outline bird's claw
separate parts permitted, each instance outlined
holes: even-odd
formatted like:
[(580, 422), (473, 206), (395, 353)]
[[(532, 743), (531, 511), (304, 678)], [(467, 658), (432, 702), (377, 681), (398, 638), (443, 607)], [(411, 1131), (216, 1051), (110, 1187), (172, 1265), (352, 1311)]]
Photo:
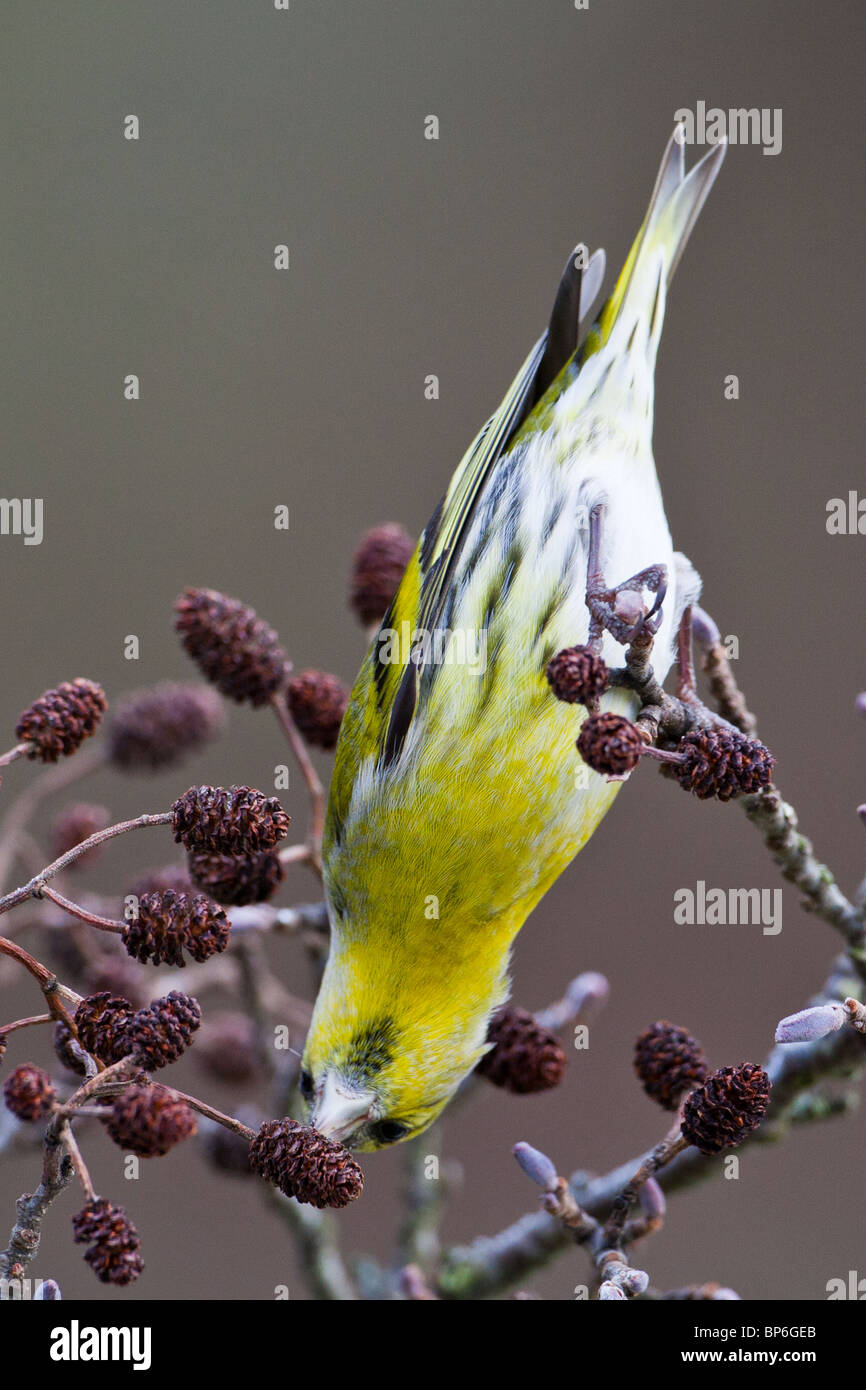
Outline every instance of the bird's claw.
[[(603, 631), (608, 631), (622, 646), (628, 646), (641, 636), (652, 638), (657, 633), (663, 618), (662, 607), (667, 590), (668, 577), (666, 565), (655, 565), (642, 570), (613, 588), (607, 588), (600, 584), (589, 583), (586, 592), (586, 603), (593, 622), (593, 627), (599, 638)], [(655, 597), (650, 609), (645, 608), (644, 593), (647, 589)]]
[[(662, 621), (662, 605), (667, 591), (668, 577), (667, 567), (661, 564), (650, 566), (611, 588), (606, 585), (601, 564), (603, 518), (606, 510), (605, 502), (598, 502), (591, 509), (589, 519), (589, 546), (587, 572), (586, 604), (590, 614), (590, 644), (600, 647), (603, 634), (606, 630), (622, 645), (627, 647), (640, 638), (651, 643)], [(648, 610), (643, 599), (646, 589), (655, 596), (652, 605)]]

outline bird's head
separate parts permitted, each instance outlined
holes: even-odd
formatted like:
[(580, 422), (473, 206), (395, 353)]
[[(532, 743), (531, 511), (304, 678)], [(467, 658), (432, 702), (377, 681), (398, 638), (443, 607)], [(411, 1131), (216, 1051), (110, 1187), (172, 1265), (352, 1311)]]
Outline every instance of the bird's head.
[(386, 1147), (419, 1134), (431, 1124), (447, 1101), (447, 1096), (431, 1104), (423, 1097), (410, 1097), (392, 1084), (385, 1089), (378, 1078), (371, 1078), (365, 1083), (347, 1077), (341, 1070), (328, 1066), (317, 1076), (312, 1065), (308, 1068), (305, 1064), (301, 1079), (302, 1088), (309, 1105), (311, 1124), (321, 1133), (355, 1151), (370, 1151)]
[(305, 1046), (300, 1083), (311, 1124), (324, 1135), (356, 1151), (376, 1150), (418, 1135), (430, 1126), (486, 1051), (487, 1020), (501, 993), (489, 1001), (455, 989), (444, 991), (431, 985), (424, 990), (367, 975), (355, 962), (332, 954), (325, 972)]

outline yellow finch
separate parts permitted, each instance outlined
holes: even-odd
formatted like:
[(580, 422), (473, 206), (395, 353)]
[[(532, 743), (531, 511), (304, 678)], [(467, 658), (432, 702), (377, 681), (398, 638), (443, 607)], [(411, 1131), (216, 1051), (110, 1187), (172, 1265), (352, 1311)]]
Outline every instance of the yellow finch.
[[(529, 912), (598, 826), (619, 786), (582, 765), (574, 747), (583, 709), (556, 701), (544, 675), (556, 651), (587, 640), (588, 517), (601, 507), (600, 557), (604, 573), (614, 584), (650, 566), (667, 566), (669, 579), (652, 661), (660, 680), (671, 666), (678, 619), (695, 594), (694, 572), (676, 565), (652, 453), (654, 370), (668, 284), (723, 158), (724, 145), (714, 146), (687, 176), (679, 129), (666, 149), (646, 216), (611, 296), (578, 348), (581, 298), (592, 303), (603, 275), (603, 254), (578, 249), (566, 267), (547, 333), (535, 344), (499, 408), (473, 442), (425, 529), (355, 683), (336, 752), (322, 851), (333, 939), (304, 1054), (301, 1087), (318, 1130), (358, 1150), (377, 1148), (417, 1134), (430, 1124), (485, 1052), (489, 1016), (507, 997), (510, 947)], [(634, 696), (620, 688), (602, 697), (602, 709), (634, 714)], [(607, 632), (601, 653), (616, 665), (623, 651)]]

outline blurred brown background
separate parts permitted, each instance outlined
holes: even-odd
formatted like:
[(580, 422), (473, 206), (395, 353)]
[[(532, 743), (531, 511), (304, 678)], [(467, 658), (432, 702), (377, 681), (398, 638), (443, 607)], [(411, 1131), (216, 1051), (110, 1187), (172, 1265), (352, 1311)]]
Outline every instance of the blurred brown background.
[[(171, 630), (171, 600), (185, 584), (211, 584), (243, 597), (279, 628), (297, 666), (320, 665), (352, 679), (364, 642), (344, 600), (350, 554), (362, 528), (392, 518), (419, 532), (460, 455), (545, 323), (564, 257), (577, 239), (604, 245), (615, 274), (639, 222), (678, 106), (783, 108), (782, 154), (733, 146), (672, 290), (657, 379), (656, 454), (674, 536), (704, 575), (706, 604), (740, 644), (738, 671), (804, 826), (852, 892), (863, 869), (864, 725), (852, 708), (863, 674), (863, 536), (827, 536), (825, 503), (864, 483), (855, 423), (862, 404), (862, 170), (851, 167), (861, 134), (860, 18), (849, 3), (592, 0), (584, 12), (564, 0), (359, 4), (292, 0), (290, 11), (210, 0), (70, 4), (8, 0), (2, 61), (5, 497), (44, 497), (43, 545), (0, 536), (2, 715), (9, 745), (18, 711), (47, 686), (79, 674), (103, 681), (109, 694), (193, 672)], [(682, 886), (777, 887), (782, 882), (738, 808), (694, 803), (646, 768), (629, 785), (595, 839), (541, 906), (517, 943), (515, 997), (541, 1006), (583, 968), (607, 972), (614, 997), (560, 1092), (521, 1101), (488, 1091), (445, 1126), (445, 1153), (465, 1168), (444, 1227), (447, 1240), (496, 1230), (533, 1207), (534, 1194), (509, 1155), (512, 1142), (526, 1137), (570, 1168), (604, 1170), (660, 1138), (665, 1119), (640, 1092), (630, 1068), (634, 1034), (658, 1016), (693, 1028), (717, 1065), (765, 1056), (777, 1018), (801, 1006), (837, 947), (831, 928), (802, 913), (787, 885), (783, 933), (771, 938), (755, 926), (685, 927), (673, 924), (673, 891)], [(660, 1288), (715, 1278), (752, 1298), (823, 1299), (827, 1280), (866, 1267), (860, 1206), (863, 1119), (798, 1131), (784, 1146), (748, 1150), (738, 1182), (712, 1181), (673, 1200), (665, 1230), (639, 1253)], [(269, 1298), (277, 1282), (306, 1297), (286, 1235), (252, 1184), (212, 1174), (188, 1145), (124, 1183), (119, 1149), (83, 1130), (99, 1190), (128, 1206), (142, 1234), (148, 1271), (122, 1298)], [(153, 780), (104, 775), (84, 789), (119, 816), (163, 808), (193, 780), (269, 785), (285, 750), (268, 715), (232, 708), (230, 737), (179, 771)], [(404, 1163), (398, 1151), (367, 1159), (365, 1199), (339, 1217), (347, 1247), (387, 1257)], [(66, 1298), (104, 1296), (69, 1237), (79, 1194), (69, 1191), (51, 1212), (34, 1274), (59, 1278)], [(170, 858), (169, 835), (150, 830), (113, 847), (87, 881), (120, 894), (132, 871)], [(36, 1153), (2, 1160), (0, 1226), (9, 1229), (16, 1195), (36, 1182)], [(588, 1271), (578, 1252), (530, 1282), (545, 1297), (567, 1300)], [(229, 1107), (239, 1099), (203, 1081), (189, 1058), (171, 1078)], [(3, 1017), (39, 1007), (33, 988), (16, 976)], [(283, 947), (281, 971), (290, 986), (308, 985), (298, 952)], [(3, 807), (34, 773), (20, 763), (4, 774)], [(11, 1044), (6, 1065), (44, 1055), (30, 1034)], [(273, 270), (273, 246), (290, 245), (291, 270)], [(141, 400), (123, 400), (123, 376), (140, 375)], [(273, 530), (273, 507), (289, 504), (290, 532)], [(439, 374), (440, 401), (423, 399), (426, 374)], [(299, 787), (283, 799), (300, 823), (305, 809)], [(141, 119), (139, 142), (122, 138), (127, 113)], [(124, 660), (123, 638), (140, 636), (140, 661)], [(739, 375), (740, 400), (723, 399), (726, 374)], [(315, 892), (297, 873), (283, 900)], [(427, 114), (439, 116), (439, 142), (422, 138)]]

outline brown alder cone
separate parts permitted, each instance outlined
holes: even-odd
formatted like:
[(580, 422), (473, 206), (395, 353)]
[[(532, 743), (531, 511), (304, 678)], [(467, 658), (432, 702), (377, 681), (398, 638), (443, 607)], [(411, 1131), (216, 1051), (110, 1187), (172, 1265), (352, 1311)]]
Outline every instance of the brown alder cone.
[(237, 856), (269, 850), (287, 835), (290, 819), (277, 799), (245, 785), (237, 785), (229, 788), (209, 786), (190, 787), (172, 806), (174, 839), (192, 853), (225, 853)]
[(301, 734), (312, 745), (331, 751), (336, 745), (340, 728), (349, 700), (350, 690), (339, 678), (326, 672), (315, 670), (307, 670), (293, 677), (288, 683), (286, 697), (289, 710)]
[(585, 704), (590, 700), (596, 699), (609, 688), (609, 670), (605, 661), (587, 646), (579, 645), (558, 652), (550, 661), (546, 670), (546, 677), (556, 698), (563, 702)]
[(123, 1207), (117, 1206), (102, 1198), (94, 1198), (73, 1219), (74, 1242), (90, 1246), (83, 1256), (101, 1282), (124, 1286), (134, 1282), (145, 1268), (140, 1252), (141, 1242), (137, 1230), (129, 1220)]
[(382, 619), (396, 592), (403, 574), (415, 548), (415, 543), (402, 527), (395, 523), (387, 523), (370, 530), (363, 536), (354, 556), (350, 589), (350, 604), (365, 628)]
[(166, 964), (182, 967), (186, 964), (184, 952), (200, 963), (228, 947), (231, 925), (222, 909), (203, 894), (190, 895), (169, 891), (145, 894), (140, 898), (135, 916), (124, 924), (122, 939), (128, 954), (143, 963)]
[(130, 1050), (129, 1027), (135, 1012), (128, 999), (112, 995), (107, 991), (100, 991), (83, 999), (77, 1007), (74, 1020), (81, 1046), (89, 1053), (105, 1063), (111, 1064), (128, 1055)]
[(190, 854), (188, 861), (189, 873), (196, 886), (216, 902), (231, 906), (241, 906), (266, 901), (272, 896), (284, 878), (284, 869), (277, 853), (265, 851), (247, 855), (210, 854)]
[(585, 762), (595, 771), (606, 776), (622, 776), (636, 768), (644, 742), (635, 724), (624, 717), (610, 712), (588, 716), (583, 722), (577, 742), (577, 748)]
[(317, 1132), (287, 1117), (280, 1120), (271, 1120), (264, 1123), (250, 1145), (250, 1162), (254, 1170), (289, 1196), (318, 1208), (343, 1207), (360, 1196), (364, 1185), (363, 1175), (357, 1162), (344, 1147), (326, 1138)]
[(254, 610), (241, 602), (215, 590), (188, 588), (175, 602), (175, 625), (187, 653), (196, 661), (203, 673), (222, 694), (238, 702), (248, 702), (255, 706), (266, 704), (283, 684), (289, 667), (289, 661), (276, 632), (260, 619)]
[(711, 1155), (736, 1146), (758, 1127), (768, 1107), (771, 1087), (768, 1075), (759, 1064), (745, 1063), (738, 1066), (721, 1068), (711, 1074), (704, 1084), (690, 1094), (686, 1099), (682, 1124), (682, 1135), (703, 1154)]
[(558, 1038), (548, 1030), (539, 1025), (531, 1013), (515, 1006), (505, 1005), (494, 1014), (489, 1026), (487, 1038), (494, 1046), (477, 1065), (476, 1071), (492, 1083), (517, 1094), (529, 1094), (553, 1088), (562, 1081), (567, 1065), (566, 1055)]
[(104, 1122), (108, 1133), (114, 1142), (125, 1151), (144, 1157), (163, 1156), (178, 1143), (194, 1135), (197, 1129), (196, 1117), (190, 1107), (168, 1088), (156, 1084), (128, 1086), (114, 1101), (110, 1111)]
[(201, 1024), (201, 1008), (196, 999), (179, 991), (171, 991), (167, 996), (156, 1000), (136, 1013), (128, 1025), (128, 1051), (137, 1063), (149, 1071), (159, 1069), (178, 1060), (190, 1044), (194, 1033)]
[(18, 1118), (25, 1121), (35, 1121), (50, 1113), (56, 1100), (56, 1091), (49, 1074), (39, 1067), (28, 1063), (20, 1065), (11, 1072), (4, 1085), (4, 1097), (7, 1108)]
[(681, 756), (681, 762), (664, 764), (663, 770), (700, 799), (716, 798), (721, 801), (727, 801), (739, 795), (756, 793), (769, 784), (774, 766), (774, 757), (762, 742), (745, 737), (735, 730), (715, 725), (693, 730), (683, 737), (676, 750)]
[(96, 732), (106, 711), (108, 702), (101, 685), (83, 678), (78, 678), (71, 682), (65, 682), (46, 692), (21, 714), (16, 729), (16, 738), (27, 745), (27, 757), (54, 764), (60, 757), (73, 755), (85, 740)]
[(125, 771), (154, 771), (176, 765), (218, 736), (225, 726), (224, 706), (215, 691), (204, 685), (170, 683), (166, 682), (149, 689), (135, 692), (123, 698), (115, 708), (108, 733), (109, 758), (114, 766)]
[(694, 1089), (706, 1080), (709, 1069), (701, 1044), (685, 1030), (665, 1020), (660, 1020), (649, 1026), (639, 1035), (635, 1045), (634, 1065), (638, 1076), (647, 1094), (666, 1110), (673, 1111), (677, 1109), (683, 1093)]

